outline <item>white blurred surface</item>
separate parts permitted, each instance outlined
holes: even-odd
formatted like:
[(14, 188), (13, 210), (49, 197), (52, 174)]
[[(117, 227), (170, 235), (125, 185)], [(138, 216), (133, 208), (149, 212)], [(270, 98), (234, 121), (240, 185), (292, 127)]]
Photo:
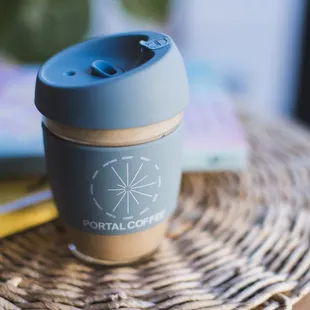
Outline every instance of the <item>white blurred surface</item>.
[(305, 4), (305, 0), (261, 0), (257, 1), (239, 0), (173, 0), (171, 23), (171, 32), (185, 55), (189, 57), (206, 58), (231, 79), (239, 79), (238, 83), (246, 88), (249, 105), (258, 112), (272, 116), (283, 115), (289, 116), (294, 102), (296, 81), (298, 77), (298, 67), (301, 38), (301, 29), (303, 21), (302, 12)]
[(150, 30), (155, 29), (162, 32), (162, 27), (158, 24), (151, 23), (146, 20), (138, 20), (131, 16), (127, 14), (122, 8), (118, 0), (90, 0), (91, 8), (91, 16), (92, 14), (90, 29), (90, 36), (106, 35), (119, 32), (134, 31), (144, 29)]

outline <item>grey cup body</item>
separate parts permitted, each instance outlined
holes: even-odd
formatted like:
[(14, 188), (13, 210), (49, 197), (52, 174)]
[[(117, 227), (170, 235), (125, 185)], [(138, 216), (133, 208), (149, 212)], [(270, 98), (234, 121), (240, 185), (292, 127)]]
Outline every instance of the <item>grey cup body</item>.
[(59, 53), (47, 61), (41, 68), (37, 77), (35, 97), (35, 104), (44, 117), (43, 129), (47, 168), (50, 182), (59, 214), (72, 232), (73, 252), (85, 259), (93, 258), (114, 263), (135, 261), (141, 257), (154, 251), (164, 235), (168, 218), (176, 208), (181, 175), (182, 151), (182, 116), (189, 99), (188, 83), (183, 59), (172, 39), (161, 33), (144, 31), (97, 38), (75, 45)]
[(164, 221), (175, 210), (179, 188), (182, 159), (181, 153), (182, 147), (182, 123), (170, 134), (157, 140), (134, 146), (120, 147), (109, 147), (87, 146), (67, 141), (56, 136), (43, 125), (47, 166), (49, 173), (49, 177), (57, 206), (60, 214), (66, 223), (77, 229), (97, 234), (113, 235), (130, 234), (148, 229)]

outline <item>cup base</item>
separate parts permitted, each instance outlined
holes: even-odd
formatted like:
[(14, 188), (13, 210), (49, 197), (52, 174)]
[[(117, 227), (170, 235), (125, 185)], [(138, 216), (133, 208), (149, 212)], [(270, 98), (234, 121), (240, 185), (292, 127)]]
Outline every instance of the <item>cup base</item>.
[(167, 228), (168, 220), (165, 221), (147, 230), (131, 234), (119, 235), (104, 235), (92, 234), (87, 232), (81, 231), (67, 225), (69, 250), (77, 257), (90, 263), (109, 265), (123, 265), (133, 263), (151, 255), (158, 247), (164, 237)]
[(92, 257), (88, 255), (84, 254), (78, 250), (76, 246), (72, 243), (71, 242), (68, 246), (69, 249), (74, 256), (83, 261), (88, 263), (107, 266), (122, 266), (130, 264), (135, 263), (141, 262), (151, 257), (157, 250), (157, 248), (151, 252), (139, 257), (130, 259), (131, 260), (115, 261), (111, 261)]

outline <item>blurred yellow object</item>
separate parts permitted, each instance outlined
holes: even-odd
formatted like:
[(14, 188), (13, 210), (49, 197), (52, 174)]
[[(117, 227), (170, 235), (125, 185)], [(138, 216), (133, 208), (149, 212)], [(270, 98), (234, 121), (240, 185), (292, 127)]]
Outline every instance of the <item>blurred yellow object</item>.
[(41, 178), (42, 179), (6, 180), (0, 181), (0, 238), (37, 226), (52, 220), (58, 217), (58, 214), (54, 203), (50, 198), (50, 192), (47, 185), (46, 180)]
[(58, 217), (58, 214), (55, 206), (52, 201), (48, 201), (34, 206), (29, 207), (16, 211), (1, 215), (0, 216), (0, 239), (7, 236), (42, 224), (52, 220)]

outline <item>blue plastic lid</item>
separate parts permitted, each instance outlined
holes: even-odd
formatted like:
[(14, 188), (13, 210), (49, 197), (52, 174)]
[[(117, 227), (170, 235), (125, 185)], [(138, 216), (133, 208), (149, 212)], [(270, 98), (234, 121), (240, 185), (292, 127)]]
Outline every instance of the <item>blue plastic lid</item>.
[(40, 68), (37, 78), (35, 94), (35, 103), (39, 111), (46, 117), (52, 120), (75, 127), (94, 129), (119, 129), (145, 126), (171, 118), (184, 110), (189, 100), (189, 93), (186, 72), (182, 57), (173, 41), (166, 35), (154, 32), (133, 32), (92, 39), (73, 46), (59, 53), (50, 59)]

